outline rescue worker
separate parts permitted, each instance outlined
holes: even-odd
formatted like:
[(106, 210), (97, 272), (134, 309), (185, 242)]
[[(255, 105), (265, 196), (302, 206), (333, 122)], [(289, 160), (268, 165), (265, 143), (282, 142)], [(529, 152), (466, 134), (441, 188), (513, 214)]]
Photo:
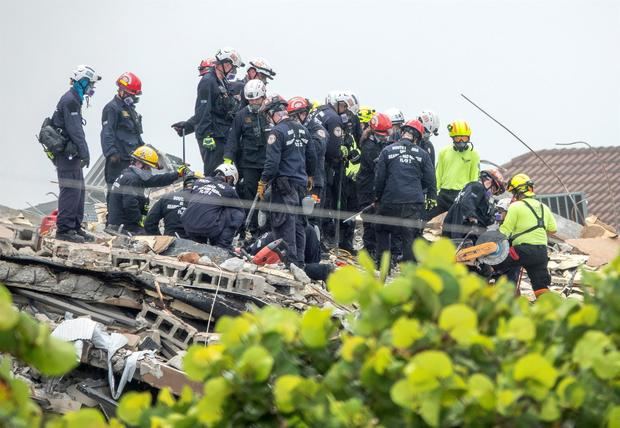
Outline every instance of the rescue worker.
[(370, 107), (366, 106), (361, 106), (358, 113), (358, 117), (362, 130), (362, 136), (360, 139), (360, 141), (364, 140), (367, 136), (363, 136), (364, 132), (370, 132), (370, 121), (376, 112), (376, 110)]
[(227, 138), (234, 116), (238, 109), (239, 101), (233, 96), (233, 89), (226, 77), (229, 73), (244, 65), (239, 55), (234, 49), (226, 47), (219, 50), (215, 56), (215, 65), (209, 69), (199, 82), (194, 116), (186, 121), (178, 122), (172, 125), (179, 136), (186, 134), (195, 133), (203, 162), (205, 176), (211, 175), (217, 166), (223, 162), (223, 156)]
[(389, 140), (390, 143), (399, 141), (401, 137), (401, 132), (400, 128), (405, 121), (404, 116), (401, 110), (397, 108), (390, 108), (385, 111), (385, 114), (390, 118), (392, 125), (392, 129)]
[[(383, 148), (387, 145), (392, 127), (392, 122), (386, 113), (376, 113), (370, 121), (369, 129), (372, 131), (367, 135), (367, 138), (361, 141), (361, 146), (360, 169), (357, 176), (357, 190), (359, 205), (359, 210), (371, 204), (375, 201), (374, 187), (375, 167), (378, 158)], [(363, 241), (364, 247), (369, 254), (374, 257), (376, 253), (376, 245), (375, 224), (364, 221), (363, 226)], [(373, 215), (377, 213), (374, 207), (366, 211), (366, 215)], [(362, 219), (365, 219), (365, 214), (362, 214)]]
[(264, 170), (257, 189), (259, 195), (262, 200), (267, 186), (271, 186), (271, 202), (292, 209), (288, 212), (270, 211), (271, 226), (277, 240), (282, 238), (289, 246), (288, 262), (303, 268), (304, 263), (305, 241), (305, 220), (302, 214), (295, 211), (301, 209), (301, 201), (308, 189), (311, 189), (316, 166), (316, 156), (313, 145), (309, 145), (310, 135), (306, 128), (294, 117), (289, 117), (286, 111), (287, 101), (278, 95), (273, 95), (264, 103), (263, 110), (274, 126), (268, 138), (267, 145), (267, 157)]
[(181, 217), (181, 221), (189, 239), (201, 243), (213, 245), (230, 250), (233, 239), (244, 220), (245, 213), (234, 186), (238, 183), (239, 177), (237, 169), (234, 165), (222, 164), (215, 169), (215, 176), (202, 179), (196, 181), (191, 192), (188, 205)]
[[(400, 140), (385, 147), (381, 152), (376, 166), (375, 181), (375, 197), (378, 204), (377, 213), (382, 216), (393, 217), (408, 221), (422, 220), (424, 216), (424, 188), (428, 189), (428, 196), (434, 198), (436, 191), (434, 169), (427, 152), (423, 150), (418, 146), (424, 131), (423, 125), (417, 120), (410, 120), (401, 127), (402, 135)], [(377, 252), (376, 256), (379, 263), (383, 252), (389, 251), (391, 236), (400, 236), (402, 243), (403, 261), (410, 261), (414, 259), (412, 248), (413, 240), (421, 234), (421, 228), (415, 228), (409, 225), (397, 226), (386, 224), (376, 224)]]
[(233, 86), (233, 92), (240, 100), (240, 108), (246, 107), (247, 103), (244, 92), (245, 85), (252, 80), (259, 80), (264, 83), (265, 86), (275, 77), (276, 73), (266, 60), (262, 58), (256, 58), (249, 61), (249, 64), (246, 71), (246, 75), (243, 79), (231, 82)]
[(164, 227), (164, 235), (175, 236), (182, 238), (187, 238), (184, 228), (181, 221), (181, 217), (187, 207), (190, 194), (194, 184), (202, 175), (195, 173), (187, 175), (183, 178), (183, 189), (179, 191), (175, 191), (167, 193), (160, 198), (150, 209), (144, 221), (144, 227), (146, 234), (153, 235), (160, 235), (159, 223), (163, 219)]
[(104, 108), (102, 114), (101, 146), (105, 159), (104, 176), (107, 188), (106, 201), (108, 201), (112, 185), (124, 169), (129, 166), (132, 154), (136, 149), (144, 144), (141, 135), (143, 131), (141, 115), (137, 113), (135, 106), (142, 92), (142, 82), (134, 73), (125, 72), (115, 81), (118, 88), (117, 94)]
[[(266, 117), (260, 110), (261, 106), (265, 99), (266, 93), (265, 85), (261, 80), (255, 79), (247, 82), (244, 89), (244, 93), (249, 104), (237, 113), (232, 125), (224, 153), (224, 163), (235, 164), (239, 172), (240, 182), (237, 188), (240, 198), (247, 201), (251, 204), (256, 195), (256, 191), (265, 162), (266, 156), (266, 134), (270, 131), (270, 126)], [(254, 221), (254, 229), (257, 222)]]
[(537, 297), (546, 292), (551, 282), (551, 277), (548, 271), (548, 256), (547, 252), (548, 234), (556, 232), (557, 228), (554, 216), (547, 206), (535, 199), (534, 182), (525, 174), (521, 173), (512, 177), (507, 184), (507, 190), (512, 193), (514, 202), (510, 204), (505, 218), (499, 229), (508, 239), (514, 251), (511, 251), (507, 259), (493, 268), (497, 271), (504, 271), (519, 266), (524, 268), (530, 279), (534, 293)]
[(423, 110), (418, 117), (418, 120), (423, 124), (424, 128), (424, 134), (421, 142), (420, 147), (428, 152), (434, 165), (435, 165), (435, 150), (433, 145), (430, 139), (431, 135), (437, 136), (439, 134), (438, 130), (440, 125), (439, 116), (431, 110)]
[(132, 159), (130, 166), (121, 173), (112, 186), (108, 206), (108, 228), (113, 231), (135, 235), (144, 234), (144, 219), (148, 212), (149, 200), (145, 193), (145, 188), (161, 187), (169, 185), (188, 172), (187, 166), (183, 165), (176, 171), (159, 174), (153, 174), (152, 168), (159, 169), (159, 156), (153, 148), (145, 145), (137, 148), (131, 155)]
[(427, 197), (427, 219), (429, 220), (446, 211), (451, 207), (457, 195), (467, 183), (478, 180), (480, 157), (470, 140), (471, 130), (467, 122), (460, 120), (448, 125), (449, 134), (453, 141), (452, 146), (447, 146), (440, 151), (436, 169), (436, 180), (438, 191), (437, 199)]
[(491, 201), (491, 196), (496, 196), (505, 192), (504, 179), (499, 171), (492, 169), (481, 171), (479, 180), (474, 182), (468, 183), (458, 194), (453, 204), (448, 211), (443, 223), (442, 235), (454, 239), (460, 239), (469, 234), (470, 238), (475, 242), (477, 238), (484, 229), (495, 223), (495, 208)]
[[(310, 139), (309, 144), (314, 146), (314, 151), (316, 155), (316, 164), (315, 173), (310, 190), (316, 203), (315, 208), (322, 208), (324, 199), (325, 175), (325, 156), (327, 144), (327, 131), (318, 120), (315, 116), (310, 114), (311, 106), (309, 99), (301, 97), (293, 97), (288, 101), (287, 108), (287, 114), (291, 117), (297, 118), (301, 124), (305, 126), (309, 133)], [(316, 217), (312, 217), (310, 222), (320, 228), (320, 218)]]
[(88, 145), (85, 138), (81, 108), (85, 99), (88, 107), (88, 100), (94, 93), (95, 85), (101, 78), (92, 67), (85, 65), (79, 65), (72, 73), (70, 80), (70, 89), (61, 97), (51, 118), (51, 124), (66, 140), (66, 145), (63, 153), (56, 155), (55, 160), (59, 186), (58, 209), (56, 239), (79, 243), (93, 240), (93, 238), (83, 230), (81, 225), (84, 217), (85, 187), (82, 168), (89, 166), (90, 158)]

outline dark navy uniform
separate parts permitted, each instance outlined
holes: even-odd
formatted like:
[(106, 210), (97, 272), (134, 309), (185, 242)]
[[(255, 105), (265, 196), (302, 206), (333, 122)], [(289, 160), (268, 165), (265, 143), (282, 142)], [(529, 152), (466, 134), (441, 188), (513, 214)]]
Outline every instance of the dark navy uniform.
[[(385, 143), (378, 140), (374, 135), (370, 134), (369, 137), (361, 142), (360, 168), (356, 180), (358, 201), (360, 209), (365, 207), (373, 203), (375, 199), (374, 187), (375, 167), (381, 150), (385, 147)], [(364, 248), (371, 254), (375, 254), (376, 250), (376, 234), (375, 223), (363, 222), (363, 238)], [(375, 209), (373, 208), (365, 212), (370, 215), (376, 214)]]
[(105, 180), (108, 190), (107, 198), (109, 198), (109, 194), (111, 186), (124, 169), (129, 166), (133, 151), (144, 144), (141, 136), (142, 132), (142, 117), (136, 111), (134, 105), (129, 105), (117, 95), (104, 107), (102, 115), (101, 145), (103, 154), (106, 159), (104, 172)]
[(144, 228), (146, 233), (150, 235), (160, 235), (159, 224), (160, 220), (164, 220), (164, 235), (186, 238), (185, 230), (181, 222), (181, 217), (187, 206), (187, 198), (190, 192), (189, 190), (181, 190), (183, 191), (171, 192), (163, 195), (150, 209), (144, 222)]
[(435, 165), (435, 151), (434, 146), (430, 140), (430, 138), (426, 138), (425, 140), (424, 136), (420, 142), (420, 147), (428, 153), (430, 158), (433, 165)]
[[(194, 129), (204, 164), (204, 172), (205, 176), (211, 175), (217, 166), (222, 163), (224, 151), (229, 130), (233, 121), (234, 116), (238, 109), (238, 101), (234, 96), (230, 82), (225, 79), (221, 80), (217, 77), (215, 68), (211, 68), (201, 79), (198, 85), (194, 116), (188, 121)], [(215, 141), (215, 149), (209, 150), (202, 145), (204, 137), (212, 137)]]
[(227, 142), (224, 153), (224, 158), (231, 159), (239, 170), (240, 180), (243, 179), (238, 188), (241, 199), (252, 201), (256, 195), (257, 185), (263, 170), (266, 158), (266, 140), (271, 127), (263, 114), (252, 112), (247, 106), (236, 114), (235, 118), (229, 133)]
[(82, 101), (76, 90), (72, 88), (61, 97), (51, 118), (54, 128), (59, 129), (67, 140), (67, 146), (64, 152), (56, 156), (56, 165), (59, 185), (57, 233), (62, 234), (67, 232), (80, 230), (84, 214), (85, 192), (84, 179), (81, 165), (88, 165), (90, 161), (90, 156), (83, 128), (84, 123), (81, 112)]
[[(388, 145), (380, 153), (376, 168), (375, 179), (375, 195), (379, 203), (378, 214), (384, 216), (395, 217), (407, 220), (421, 220), (424, 215), (424, 203), (425, 197), (423, 189), (427, 189), (429, 198), (434, 198), (436, 194), (435, 172), (428, 153), (407, 139), (402, 139), (398, 142)], [(377, 238), (377, 258), (380, 259), (382, 253), (390, 249), (390, 235), (400, 235), (402, 242), (403, 260), (413, 260), (412, 241), (421, 233), (421, 229), (406, 227), (378, 224), (376, 228)]]
[(143, 189), (149, 188), (166, 186), (172, 184), (178, 177), (178, 172), (172, 172), (160, 174), (154, 174), (149, 170), (142, 170), (134, 166), (130, 166), (124, 170), (114, 183), (111, 190), (108, 206), (108, 224), (117, 230), (123, 224), (123, 230), (135, 234), (142, 234), (144, 231), (141, 225), (142, 221), (142, 216), (147, 214), (148, 203), (148, 199)]
[[(314, 208), (323, 208), (325, 195), (325, 183), (326, 179), (325, 172), (325, 157), (328, 135), (325, 129), (315, 117), (309, 115), (305, 121), (304, 125), (310, 134), (310, 144), (314, 146), (317, 161), (313, 185), (311, 193), (319, 197), (321, 201)], [(321, 217), (311, 217), (311, 223), (321, 227)]]
[(181, 217), (182, 224), (189, 238), (198, 242), (229, 248), (237, 231), (244, 221), (245, 214), (235, 188), (226, 182), (220, 176), (197, 180), (192, 188), (187, 207)]
[[(463, 226), (474, 226), (487, 227), (493, 224), (495, 220), (494, 214), (494, 207), (489, 202), (491, 193), (486, 190), (481, 182), (477, 181), (468, 183), (459, 193), (444, 219), (442, 235), (454, 239), (462, 238), (468, 233), (461, 230), (450, 230), (450, 225)], [(470, 223), (468, 218), (475, 218), (477, 223)], [(470, 235), (475, 243), (476, 237)]]
[[(297, 121), (291, 118), (283, 118), (272, 130), (269, 136), (266, 154), (267, 158), (261, 180), (272, 185), (272, 198), (271, 202), (300, 209), (301, 205), (301, 199), (305, 196), (308, 176), (314, 176), (316, 168), (316, 155), (313, 145), (309, 144), (310, 138), (309, 131)], [(304, 262), (305, 240), (304, 217), (300, 214), (272, 211), (270, 217), (272, 229), (277, 239), (283, 238), (289, 248), (289, 261), (301, 266)]]

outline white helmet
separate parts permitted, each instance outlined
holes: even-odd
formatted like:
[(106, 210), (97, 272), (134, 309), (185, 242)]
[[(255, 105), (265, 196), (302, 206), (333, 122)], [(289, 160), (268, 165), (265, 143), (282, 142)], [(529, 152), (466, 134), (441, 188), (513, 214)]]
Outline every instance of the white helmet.
[(221, 63), (226, 61), (231, 62), (234, 67), (242, 67), (245, 65), (242, 60), (240, 56), (236, 50), (230, 47), (223, 47), (215, 54), (215, 58), (217, 62)]
[(233, 177), (233, 185), (236, 185), (239, 179), (239, 174), (237, 169), (234, 165), (230, 164), (227, 164), (223, 163), (218, 166), (215, 170), (215, 172), (220, 172), (226, 177)]
[(355, 112), (359, 112), (359, 104), (356, 96), (352, 92), (348, 91), (337, 90), (335, 91), (330, 91), (326, 98), (326, 104), (330, 104), (335, 108), (337, 108), (339, 102), (345, 103), (348, 110), (355, 114), (358, 114)]
[(101, 80), (101, 76), (97, 75), (94, 69), (87, 65), (79, 65), (73, 70), (72, 74), (71, 79), (75, 81), (78, 81), (84, 78), (88, 78), (90, 82), (96, 82)]
[(244, 87), (244, 95), (247, 100), (255, 100), (262, 97), (266, 97), (266, 89), (265, 85), (262, 81), (257, 79), (254, 79), (247, 82)]
[(273, 69), (265, 59), (261, 58), (256, 58), (249, 61), (249, 68), (254, 68), (258, 72), (264, 74), (268, 79), (272, 79), (276, 74)]
[(384, 112), (390, 119), (392, 123), (392, 125), (400, 125), (404, 123), (405, 121), (403, 113), (400, 109), (396, 108), (393, 107), (388, 109)]
[(503, 210), (504, 211), (508, 211), (509, 206), (512, 200), (511, 198), (503, 198), (496, 202), (496, 207)]
[(438, 135), (438, 131), (440, 124), (439, 118), (436, 113), (430, 110), (425, 110), (420, 113), (419, 118), (418, 118), (423, 125), (425, 129), (425, 134), (428, 135), (432, 134), (436, 136)]

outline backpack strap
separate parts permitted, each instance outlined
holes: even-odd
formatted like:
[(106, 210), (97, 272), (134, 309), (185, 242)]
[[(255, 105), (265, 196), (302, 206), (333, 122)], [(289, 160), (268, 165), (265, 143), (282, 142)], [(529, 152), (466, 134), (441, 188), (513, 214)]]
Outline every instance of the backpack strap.
[(534, 226), (524, 231), (510, 236), (509, 239), (511, 245), (514, 240), (521, 236), (531, 232), (539, 228), (545, 229), (544, 214), (544, 208), (541, 202), (541, 216), (538, 216), (533, 207), (529, 204), (528, 204), (526, 200), (521, 201), (527, 206), (537, 220), (537, 224)]

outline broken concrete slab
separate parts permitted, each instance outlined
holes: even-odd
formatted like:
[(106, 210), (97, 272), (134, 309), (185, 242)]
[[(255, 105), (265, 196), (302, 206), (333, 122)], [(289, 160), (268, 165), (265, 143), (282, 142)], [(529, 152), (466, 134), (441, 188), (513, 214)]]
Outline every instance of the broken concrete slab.
[(620, 239), (590, 238), (584, 238), (582, 239), (571, 239), (566, 241), (567, 243), (575, 248), (582, 253), (589, 256), (587, 263), (588, 266), (597, 267), (607, 264), (620, 254)]

